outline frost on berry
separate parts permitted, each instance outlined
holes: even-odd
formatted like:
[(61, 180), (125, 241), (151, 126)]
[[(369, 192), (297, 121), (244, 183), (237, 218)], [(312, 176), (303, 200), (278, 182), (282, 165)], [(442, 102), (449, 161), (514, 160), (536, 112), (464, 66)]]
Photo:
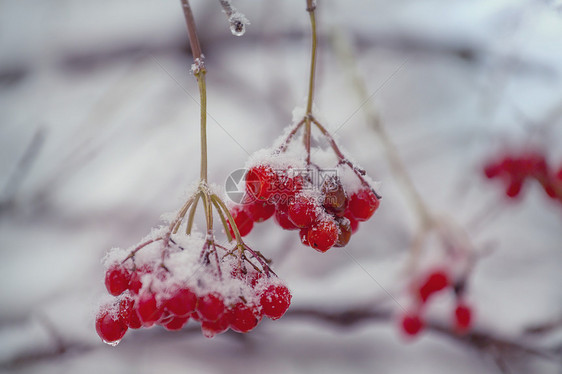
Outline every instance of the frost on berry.
[[(107, 254), (105, 261), (108, 272), (117, 264), (131, 274), (131, 278), (126, 289), (113, 299), (113, 303), (103, 306), (96, 320), (96, 329), (105, 342), (114, 343), (120, 340), (129, 328), (149, 328), (156, 326), (171, 331), (181, 330), (187, 323), (200, 323), (203, 336), (212, 337), (229, 329), (242, 333), (248, 332), (255, 328), (262, 319), (264, 308), (261, 303), (264, 292), (270, 286), (285, 287), (267, 265), (265, 260), (257, 261), (254, 256), (259, 256), (255, 251), (244, 253), (244, 262), (241, 263), (232, 250), (222, 246), (216, 248), (223, 251), (220, 256), (215, 257), (206, 250), (208, 242), (200, 233), (174, 237), (163, 253), (162, 242), (153, 239), (162, 233), (158, 231), (142, 243), (131, 250), (114, 249)], [(289, 306), (290, 299), (283, 303), (280, 317)], [(271, 300), (266, 303), (266, 308), (271, 308)], [(248, 257), (254, 258), (254, 262), (249, 263)], [(277, 310), (272, 316), (277, 319)]]
[(203, 320), (212, 321), (216, 321), (225, 311), (225, 307), (224, 302), (220, 294), (216, 293), (210, 293), (204, 295), (198, 299), (197, 304), (197, 310), (199, 317)]
[(110, 267), (106, 272), (105, 277), (105, 284), (108, 291), (111, 295), (117, 296), (124, 292), (124, 291), (128, 289), (131, 276), (130, 272), (123, 266), (116, 264)]
[(263, 309), (263, 313), (268, 317), (273, 320), (281, 318), (287, 310), (289, 308), (292, 296), (289, 291), (288, 288), (283, 285), (271, 285), (266, 288), (262, 294), (260, 299), (260, 303)]
[(258, 324), (261, 318), (261, 314), (259, 308), (256, 306), (246, 304), (242, 302), (238, 302), (231, 308), (230, 315), (230, 328), (237, 332), (245, 333), (250, 331), (255, 328)]
[(105, 342), (113, 345), (118, 343), (124, 336), (128, 328), (127, 326), (116, 311), (106, 306), (102, 308), (96, 317), (95, 326), (96, 326), (96, 330), (101, 339)]
[[(253, 227), (253, 220), (245, 209), (241, 206), (235, 206), (230, 212), (238, 229), (241, 237), (245, 236), (250, 233)], [(231, 226), (229, 221), (228, 223), (229, 228), (232, 236), (234, 237), (234, 232)]]
[(349, 211), (354, 218), (358, 221), (365, 221), (369, 219), (374, 213), (377, 209), (380, 203), (379, 199), (375, 195), (373, 191), (368, 188), (361, 188), (360, 190), (352, 194), (349, 203)]
[(339, 233), (338, 227), (335, 221), (333, 219), (329, 220), (324, 220), (317, 223), (310, 227), (307, 233), (307, 240), (310, 246), (320, 252), (325, 252), (335, 245), (337, 241)]

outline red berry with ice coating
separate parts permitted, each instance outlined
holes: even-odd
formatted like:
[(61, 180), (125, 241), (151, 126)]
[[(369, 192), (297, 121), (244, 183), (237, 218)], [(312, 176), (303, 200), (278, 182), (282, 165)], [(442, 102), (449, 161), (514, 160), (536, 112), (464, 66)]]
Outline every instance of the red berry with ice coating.
[(289, 218), (288, 209), (287, 205), (281, 203), (277, 205), (277, 207), (275, 211), (275, 220), (278, 225), (282, 228), (286, 230), (297, 230), (298, 228)]
[(258, 165), (258, 166), (251, 167), (246, 175), (246, 190), (250, 196), (255, 199), (264, 201), (269, 199), (276, 191), (277, 180), (277, 176), (274, 170), (269, 165)]
[(176, 316), (184, 317), (188, 315), (195, 310), (197, 302), (197, 298), (196, 294), (192, 292), (189, 288), (183, 287), (175, 289), (165, 303), (165, 306), (168, 311)]
[(95, 324), (97, 333), (104, 342), (109, 343), (115, 343), (120, 341), (123, 337), (128, 329), (127, 325), (120, 320), (118, 315), (114, 314), (107, 310), (106, 311), (102, 311), (97, 315)]
[(309, 245), (313, 248), (320, 252), (325, 252), (329, 249), (336, 244), (339, 234), (339, 230), (337, 225), (334, 220), (324, 220), (317, 223), (310, 227), (307, 233), (307, 237)]
[(352, 194), (350, 198), (349, 205), (349, 211), (354, 217), (357, 221), (365, 221), (369, 219), (377, 209), (380, 203), (380, 201), (371, 189), (363, 186), (360, 190)]
[(211, 338), (218, 334), (222, 333), (228, 330), (230, 325), (231, 317), (231, 312), (227, 310), (221, 317), (214, 321), (203, 320), (201, 323), (201, 329), (204, 336), (208, 338)]
[(277, 320), (283, 316), (287, 310), (289, 308), (292, 296), (288, 288), (283, 285), (272, 285), (268, 286), (262, 294), (260, 298), (260, 303), (263, 310), (263, 314), (273, 320)]
[(152, 292), (144, 292), (140, 294), (137, 303), (137, 312), (140, 320), (145, 327), (149, 327), (155, 324), (162, 316), (163, 310), (159, 307), (157, 302), (156, 295)]
[(177, 317), (173, 317), (166, 323), (164, 325), (165, 329), (171, 331), (177, 331), (181, 329), (188, 322), (189, 318), (190, 317), (181, 317), (175, 316)]
[(455, 309), (455, 326), (458, 332), (464, 332), (470, 328), (472, 317), (472, 313), (471, 308), (467, 305), (459, 301)]
[(402, 318), (401, 325), (403, 332), (410, 336), (415, 336), (424, 328), (424, 324), (422, 320), (419, 315), (415, 314), (405, 314)]
[(114, 296), (117, 296), (124, 292), (129, 286), (129, 284), (131, 277), (131, 273), (127, 269), (120, 265), (112, 265), (107, 271), (105, 275), (105, 285), (109, 293)]
[[(245, 236), (250, 233), (253, 227), (253, 220), (244, 209), (242, 206), (235, 206), (230, 212), (238, 229), (240, 236)], [(230, 222), (228, 222), (229, 229), (233, 238), (235, 236), (232, 227), (230, 226)]]
[(295, 197), (295, 198), (288, 206), (288, 217), (293, 224), (297, 227), (302, 228), (311, 226), (315, 222), (318, 217), (318, 207), (314, 199), (314, 198), (300, 194)]
[(237, 332), (244, 333), (248, 332), (253, 329), (257, 326), (261, 318), (260, 314), (256, 307), (247, 305), (241, 302), (239, 302), (232, 307), (231, 313), (230, 328)]
[(197, 303), (197, 307), (196, 309), (199, 315), (202, 320), (215, 321), (221, 317), (225, 311), (225, 307), (224, 302), (221, 296), (217, 293), (209, 293), (199, 298)]

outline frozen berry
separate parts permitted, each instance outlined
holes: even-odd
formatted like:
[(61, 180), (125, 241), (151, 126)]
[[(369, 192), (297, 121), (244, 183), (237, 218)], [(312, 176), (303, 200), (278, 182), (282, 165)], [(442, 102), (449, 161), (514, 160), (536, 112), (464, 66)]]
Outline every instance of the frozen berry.
[(336, 219), (339, 231), (336, 243), (333, 245), (336, 247), (343, 247), (348, 244), (349, 241), (351, 237), (352, 231), (350, 221), (346, 218), (344, 217)]
[[(238, 229), (240, 236), (245, 236), (250, 233), (253, 227), (253, 221), (245, 210), (242, 206), (235, 206), (230, 212)], [(233, 238), (235, 236), (232, 227), (230, 226), (230, 222), (228, 222), (229, 229)]]
[(322, 192), (324, 196), (324, 200), (323, 205), (327, 212), (339, 217), (343, 216), (349, 202), (345, 191), (341, 183), (337, 177), (333, 177), (325, 180), (322, 186)]
[(349, 205), (349, 210), (352, 215), (359, 221), (365, 221), (369, 219), (373, 214), (379, 206), (380, 202), (374, 193), (370, 188), (363, 187), (358, 191), (352, 194), (350, 198)]
[(127, 269), (120, 265), (112, 265), (107, 271), (105, 275), (105, 284), (108, 291), (112, 296), (117, 296), (124, 292), (128, 288), (131, 277), (131, 273)]
[(247, 305), (241, 302), (235, 304), (231, 311), (230, 327), (233, 331), (244, 333), (248, 332), (257, 326), (260, 320), (260, 314), (256, 308), (252, 306)]
[(153, 325), (161, 318), (163, 310), (158, 306), (156, 295), (152, 292), (144, 292), (139, 295), (137, 308), (137, 312), (140, 320), (145, 327), (149, 327)]
[(209, 293), (199, 298), (197, 304), (197, 311), (199, 315), (202, 320), (215, 321), (225, 312), (225, 306), (222, 298), (219, 294), (215, 293)]
[(181, 317), (175, 316), (177, 317), (172, 317), (168, 322), (164, 324), (164, 326), (167, 330), (172, 331), (177, 331), (181, 329), (188, 322), (189, 318), (190, 317)]
[(291, 222), (297, 227), (302, 228), (311, 226), (316, 220), (318, 216), (318, 207), (314, 198), (300, 194), (295, 197), (295, 199), (288, 206), (288, 216)]
[(290, 306), (291, 299), (292, 297), (288, 288), (282, 285), (270, 285), (262, 294), (260, 298), (260, 303), (263, 309), (263, 313), (272, 320), (276, 320), (282, 317)]
[(231, 315), (230, 311), (225, 311), (222, 316), (215, 321), (211, 321), (205, 320), (201, 322), (201, 329), (204, 336), (208, 338), (211, 338), (218, 334), (222, 333), (228, 330), (230, 323), (231, 319)]
[(401, 325), (402, 329), (407, 335), (412, 336), (416, 335), (424, 328), (424, 324), (422, 320), (419, 315), (415, 314), (407, 314), (402, 317)]
[(174, 315), (183, 317), (188, 315), (195, 310), (197, 301), (197, 296), (188, 288), (176, 288), (172, 293), (170, 297), (166, 300), (165, 305), (166, 309)]
[(325, 252), (333, 246), (337, 241), (339, 232), (338, 227), (334, 220), (324, 220), (317, 223), (310, 227), (307, 233), (307, 237), (309, 245), (313, 248), (320, 252)]
[(276, 192), (277, 176), (274, 170), (269, 165), (258, 165), (250, 169), (246, 175), (246, 189), (249, 195), (255, 199), (264, 201), (269, 199), (272, 194)]
[(299, 228), (289, 219), (288, 209), (287, 205), (281, 203), (277, 205), (277, 207), (275, 211), (275, 220), (278, 225), (282, 228), (286, 230), (295, 230)]
[(102, 311), (97, 315), (96, 320), (96, 330), (101, 339), (105, 342), (110, 343), (115, 343), (121, 340), (125, 334), (128, 328), (118, 317), (119, 316), (114, 314), (109, 311)]
[(262, 222), (270, 218), (274, 214), (275, 210), (275, 205), (270, 203), (266, 201), (255, 201), (245, 206), (245, 209), (250, 218), (255, 222)]

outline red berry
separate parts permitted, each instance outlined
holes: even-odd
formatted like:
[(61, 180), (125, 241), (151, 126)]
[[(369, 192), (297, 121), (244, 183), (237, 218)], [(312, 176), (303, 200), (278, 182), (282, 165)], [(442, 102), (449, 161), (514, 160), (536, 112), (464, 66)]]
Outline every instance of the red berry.
[(215, 321), (221, 317), (225, 311), (225, 306), (222, 298), (219, 294), (215, 293), (209, 293), (199, 298), (197, 304), (197, 311), (199, 315), (202, 320)]
[(233, 331), (244, 333), (248, 332), (257, 326), (261, 318), (261, 316), (256, 307), (249, 306), (241, 302), (235, 304), (231, 311), (230, 327)]
[(147, 274), (152, 272), (152, 268), (148, 265), (143, 265), (135, 270), (131, 275), (131, 276), (128, 288), (133, 294), (138, 294), (140, 290), (142, 287), (142, 283), (141, 279), (144, 274)]
[(284, 204), (281, 203), (277, 205), (275, 212), (275, 220), (278, 225), (282, 228), (286, 230), (295, 230), (299, 228), (289, 219), (288, 208), (288, 206)]
[(339, 179), (340, 178), (332, 177), (325, 180), (322, 186), (322, 192), (324, 196), (324, 200), (323, 205), (327, 212), (334, 215), (339, 217), (343, 216), (345, 211), (348, 206), (349, 202), (347, 195)]
[(189, 318), (188, 316), (184, 317), (180, 317), (176, 316), (177, 317), (172, 317), (168, 322), (164, 324), (164, 326), (167, 330), (172, 331), (177, 331), (181, 329), (188, 322)]
[(249, 195), (255, 199), (264, 201), (267, 200), (276, 192), (277, 176), (274, 170), (269, 165), (258, 165), (250, 169), (246, 175), (246, 189)]
[(502, 172), (502, 168), (500, 164), (494, 163), (490, 163), (484, 166), (484, 173), (486, 177), (490, 179), (496, 177)]
[(128, 288), (131, 277), (131, 273), (127, 269), (120, 265), (112, 265), (107, 271), (105, 275), (105, 284), (108, 291), (112, 296), (117, 296), (124, 292)]
[(165, 301), (165, 306), (168, 311), (176, 316), (184, 317), (188, 315), (195, 310), (197, 301), (197, 296), (188, 288), (176, 288), (172, 293), (170, 297)]
[(361, 221), (365, 221), (369, 219), (373, 214), (379, 206), (380, 202), (374, 193), (370, 188), (363, 187), (358, 191), (352, 194), (349, 203), (349, 210), (356, 220)]
[(293, 224), (297, 227), (302, 228), (311, 226), (316, 220), (318, 216), (318, 206), (314, 198), (300, 194), (295, 197), (295, 198), (288, 206), (288, 217)]
[[(247, 213), (242, 206), (236, 206), (231, 210), (231, 214), (241, 236), (245, 236), (250, 233), (253, 227), (253, 221)], [(229, 229), (233, 238), (235, 236), (229, 221), (228, 223)]]
[(208, 338), (211, 338), (218, 334), (222, 333), (228, 330), (229, 326), (230, 326), (231, 314), (229, 311), (225, 311), (222, 316), (215, 321), (211, 321), (205, 320), (201, 322), (201, 327), (203, 335)]
[(137, 313), (141, 322), (145, 327), (149, 327), (155, 324), (162, 316), (163, 310), (158, 305), (155, 294), (151, 292), (144, 292), (139, 295), (137, 309)]
[(523, 179), (512, 179), (512, 180), (508, 185), (505, 192), (508, 197), (513, 198), (517, 197), (520, 193), (522, 188), (523, 183)]
[(262, 222), (270, 218), (274, 214), (275, 210), (275, 205), (270, 203), (266, 201), (255, 201), (245, 206), (245, 209), (250, 218), (255, 222)]
[(325, 252), (329, 249), (336, 244), (338, 238), (339, 232), (338, 227), (334, 220), (324, 220), (317, 223), (310, 227), (307, 233), (308, 242), (310, 246), (320, 252)]
[(260, 298), (260, 303), (263, 309), (263, 313), (272, 320), (276, 320), (282, 317), (290, 306), (292, 296), (288, 288), (283, 285), (270, 285), (262, 294)]
[(96, 330), (98, 334), (103, 341), (107, 343), (114, 343), (118, 342), (122, 339), (126, 332), (128, 328), (123, 321), (120, 320), (117, 315), (108, 311), (103, 311), (98, 314), (96, 318)]
[(434, 293), (439, 291), (445, 288), (450, 284), (449, 282), (448, 275), (443, 271), (439, 270), (431, 273), (422, 284), (419, 289), (419, 293), (420, 299), (424, 302)]
[(348, 244), (349, 241), (351, 237), (352, 231), (350, 222), (347, 218), (343, 217), (342, 218), (338, 218), (336, 219), (339, 231), (336, 243), (333, 245), (336, 247), (343, 247)]
[(462, 332), (466, 331), (471, 326), (472, 313), (470, 307), (463, 303), (458, 303), (455, 310), (455, 323), (457, 331)]
[(403, 330), (407, 335), (412, 336), (416, 335), (424, 328), (424, 324), (420, 316), (416, 314), (412, 315), (411, 314), (407, 314), (402, 317), (401, 325)]

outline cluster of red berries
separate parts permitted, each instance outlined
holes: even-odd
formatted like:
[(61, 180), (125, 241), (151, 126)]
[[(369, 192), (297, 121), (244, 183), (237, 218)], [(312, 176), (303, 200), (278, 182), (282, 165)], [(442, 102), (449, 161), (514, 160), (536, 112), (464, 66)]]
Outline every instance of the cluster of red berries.
[(277, 277), (256, 271), (243, 272), (238, 269), (226, 274), (222, 274), (222, 279), (209, 279), (207, 271), (200, 279), (183, 282), (173, 278), (168, 270), (160, 266), (146, 266), (129, 268), (121, 263), (115, 263), (108, 268), (105, 277), (105, 284), (108, 292), (116, 298), (111, 304), (102, 306), (96, 318), (96, 330), (105, 343), (117, 344), (123, 337), (128, 329), (146, 328), (158, 325), (172, 331), (181, 329), (190, 319), (200, 322), (203, 335), (210, 337), (231, 329), (237, 332), (245, 333), (255, 328), (264, 315), (273, 320), (279, 319), (286, 311), (290, 305), (291, 295), (288, 289)]
[(550, 198), (559, 200), (562, 203), (562, 166), (556, 171), (551, 170), (543, 154), (537, 151), (526, 151), (519, 154), (507, 154), (496, 160), (487, 163), (484, 167), (484, 174), (488, 179), (499, 178), (505, 183), (505, 192), (508, 197), (513, 198), (519, 196), (525, 181), (534, 179), (541, 184), (545, 192)]
[(263, 163), (250, 168), (246, 175), (246, 192), (244, 203), (233, 207), (231, 212), (241, 235), (246, 235), (252, 230), (254, 222), (262, 222), (273, 216), (278, 225), (287, 230), (299, 230), (301, 242), (320, 252), (325, 252), (332, 247), (343, 247), (349, 242), (351, 235), (357, 231), (360, 222), (368, 220), (379, 206), (379, 199), (370, 186), (363, 184), (351, 191), (343, 185), (339, 177), (311, 166), (304, 169), (288, 168), (279, 169), (267, 164)]
[(419, 282), (415, 284), (414, 288), (416, 300), (416, 306), (415, 310), (404, 314), (401, 319), (401, 327), (404, 333), (410, 336), (415, 336), (424, 329), (425, 324), (421, 315), (424, 307), (427, 303), (431, 296), (450, 287), (454, 288), (456, 297), (456, 304), (453, 317), (455, 329), (459, 334), (465, 332), (470, 328), (472, 320), (472, 310), (462, 299), (463, 287), (454, 286), (451, 282), (449, 277), (445, 271), (441, 270), (434, 270)]

